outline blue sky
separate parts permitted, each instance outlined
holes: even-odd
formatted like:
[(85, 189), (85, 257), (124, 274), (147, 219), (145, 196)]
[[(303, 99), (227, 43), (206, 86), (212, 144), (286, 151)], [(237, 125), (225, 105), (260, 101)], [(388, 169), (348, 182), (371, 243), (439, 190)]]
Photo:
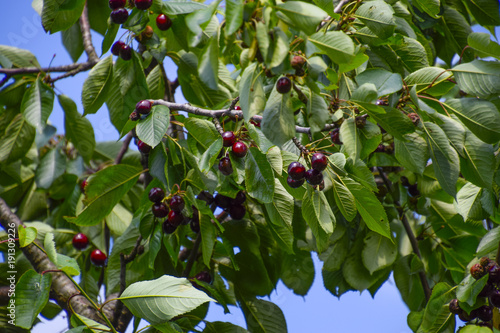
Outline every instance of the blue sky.
[[(392, 278), (387, 281), (379, 291), (373, 300), (367, 291), (363, 293), (350, 292), (342, 296), (340, 300), (333, 296), (324, 288), (321, 273), (322, 264), (315, 255), (315, 264), (316, 274), (313, 286), (306, 297), (296, 296), (280, 282), (276, 290), (271, 296), (271, 300), (281, 307), (287, 320), (288, 332), (294, 333), (326, 331), (331, 332), (386, 332), (396, 333), (411, 332), (406, 323), (408, 311), (401, 298)], [(47, 35), (41, 26), (40, 17), (31, 7), (30, 0), (6, 2), (0, 16), (0, 43), (29, 50), (36, 55), (40, 64), (45, 67), (52, 61), (52, 65), (64, 65), (72, 62), (62, 45), (60, 34)], [(105, 105), (97, 114), (87, 116), (93, 124), (97, 141), (114, 140), (118, 139), (118, 133), (110, 123)], [(80, 112), (84, 111), (80, 101), (81, 88), (87, 73), (56, 82), (56, 93), (69, 95), (77, 104)], [(207, 321), (229, 321), (246, 328), (244, 318), (239, 309), (232, 307), (230, 315), (224, 315), (222, 307), (211, 303)], [(56, 321), (38, 325), (33, 331), (34, 333), (63, 331), (67, 326), (66, 319), (60, 318)], [(64, 132), (64, 121), (62, 111), (56, 99), (53, 112), (49, 120), (60, 132)], [(170, 61), (166, 66), (167, 74), (172, 80), (176, 77), (176, 68)], [(102, 37), (95, 32), (92, 39), (100, 56)], [(177, 102), (184, 102), (179, 88), (176, 95)], [(87, 57), (83, 55), (80, 61), (85, 61)]]

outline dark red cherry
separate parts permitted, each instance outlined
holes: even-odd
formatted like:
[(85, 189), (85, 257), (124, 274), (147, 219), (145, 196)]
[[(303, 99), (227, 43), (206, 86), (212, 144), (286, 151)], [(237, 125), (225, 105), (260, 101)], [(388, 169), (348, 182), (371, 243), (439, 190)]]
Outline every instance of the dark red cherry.
[(141, 100), (136, 104), (136, 108), (135, 110), (139, 113), (144, 114), (148, 114), (151, 112), (152, 104), (149, 100)]
[(496, 290), (492, 291), (489, 297), (489, 299), (490, 305), (491, 305), (498, 308), (500, 307), (500, 291), (495, 289)]
[(303, 185), (305, 181), (305, 179), (303, 178), (299, 180), (295, 180), (288, 176), (287, 179), (287, 184), (292, 188), (297, 188)]
[(82, 250), (86, 248), (88, 246), (89, 242), (89, 241), (86, 235), (82, 233), (79, 233), (75, 235), (72, 240), (73, 247), (78, 250)]
[(243, 204), (246, 200), (246, 196), (244, 192), (243, 191), (239, 191), (234, 199), (232, 199), (231, 204), (232, 205), (239, 205)]
[(126, 0), (109, 0), (108, 5), (109, 3), (109, 7), (113, 10), (120, 8), (121, 8), (125, 7), (126, 3)]
[(218, 166), (218, 168), (223, 175), (227, 176), (232, 174), (233, 172), (232, 165), (230, 160), (228, 157), (224, 157), (220, 159)]
[(232, 152), (236, 157), (240, 158), (245, 157), (248, 151), (248, 147), (242, 142), (235, 142), (232, 146)]
[(157, 26), (160, 30), (165, 31), (169, 29), (172, 25), (172, 20), (167, 16), (163, 14), (161, 14), (157, 16), (156, 21)]
[(151, 146), (147, 145), (147, 144), (140, 140), (139, 140), (137, 144), (139, 151), (144, 154), (148, 154), (151, 150), (152, 149)]
[(215, 196), (215, 202), (217, 206), (223, 209), (228, 208), (230, 207), (232, 198), (226, 196), (219, 193)]
[(141, 10), (145, 10), (151, 7), (153, 0), (136, 0), (134, 1), (136, 8), (137, 8)]
[(287, 77), (283, 77), (279, 78), (276, 84), (276, 89), (279, 93), (284, 94), (290, 92), (292, 85), (291, 80)]
[(320, 153), (316, 153), (312, 155), (311, 160), (311, 164), (312, 168), (318, 171), (322, 171), (326, 168), (328, 164), (328, 160), (326, 156), (324, 154)]
[(301, 163), (297, 162), (291, 162), (288, 168), (288, 176), (294, 180), (300, 180), (304, 178), (305, 176), (306, 169), (305, 168)]
[(309, 184), (315, 186), (315, 185), (319, 185), (323, 180), (323, 174), (319, 171), (315, 169), (310, 169), (306, 171), (305, 178)]
[(484, 305), (479, 308), (475, 310), (478, 318), (483, 321), (487, 322), (493, 319), (493, 312), (491, 308), (491, 307)]
[(205, 271), (203, 271), (196, 274), (195, 278), (200, 281), (207, 283), (211, 283), (211, 277), (209, 273)]
[(170, 199), (169, 203), (170, 209), (177, 212), (181, 212), (185, 205), (184, 199), (180, 196), (179, 195), (175, 195)]
[(494, 262), (492, 262), (492, 263), (488, 265), (486, 271), (489, 275), (488, 281), (489, 283), (498, 284), (500, 281), (500, 266), (498, 265)]
[(178, 226), (183, 222), (184, 218), (183, 214), (181, 212), (177, 212), (172, 210), (168, 213), (168, 219), (169, 223), (177, 227)]
[(169, 222), (168, 219), (164, 221), (162, 225), (163, 232), (167, 234), (172, 234), (176, 229), (178, 227), (174, 225)]
[(238, 220), (242, 219), (245, 215), (246, 211), (245, 207), (242, 205), (231, 205), (228, 210), (229, 214), (232, 219)]
[(330, 133), (331, 141), (332, 139), (333, 144), (338, 144), (336, 145), (342, 144), (339, 137), (339, 128), (334, 128)]
[(92, 251), (90, 258), (91, 262), (96, 266), (101, 267), (105, 265), (107, 257), (105, 253), (98, 249), (96, 249)]
[(223, 142), (223, 146), (226, 147), (231, 147), (236, 141), (236, 137), (233, 131), (227, 131), (223, 133), (222, 134)]
[(114, 43), (111, 49), (111, 53), (116, 56), (118, 56), (120, 55), (120, 51), (122, 48), (122, 47), (126, 45), (125, 43), (121, 41), (118, 41)]
[(126, 61), (129, 61), (132, 57), (132, 50), (130, 46), (126, 45), (124, 45), (121, 49), (119, 54), (122, 59)]
[(165, 192), (161, 188), (157, 187), (154, 187), (150, 189), (148, 196), (149, 200), (156, 203), (162, 201), (165, 196)]
[(168, 215), (169, 211), (169, 210), (166, 204), (162, 202), (158, 202), (160, 203), (154, 203), (152, 206), (152, 211), (154, 216), (160, 218), (166, 217)]
[(208, 205), (212, 204), (214, 200), (214, 199), (213, 195), (209, 192), (205, 190), (198, 194), (197, 199), (205, 201)]
[(110, 15), (112, 22), (116, 24), (122, 24), (126, 22), (128, 18), (129, 14), (127, 9), (123, 8), (118, 8), (114, 10), (113, 10)]

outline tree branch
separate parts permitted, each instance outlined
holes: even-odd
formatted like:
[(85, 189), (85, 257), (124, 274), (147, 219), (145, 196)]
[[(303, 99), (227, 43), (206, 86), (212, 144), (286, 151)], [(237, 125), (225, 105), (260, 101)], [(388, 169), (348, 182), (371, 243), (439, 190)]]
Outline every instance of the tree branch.
[(90, 26), (88, 16), (88, 11), (87, 4), (85, 4), (82, 14), (79, 20), (82, 36), (84, 49), (86, 53), (88, 58), (88, 62), (92, 62), (96, 63), (99, 61), (99, 57), (97, 55), (94, 47), (92, 43), (92, 39), (90, 30)]
[[(204, 109), (199, 107), (195, 107), (189, 104), (174, 103), (163, 100), (151, 100), (154, 105), (162, 105), (166, 106), (171, 110), (183, 111), (197, 115), (199, 115), (211, 118), (219, 118), (225, 115), (228, 116), (240, 119), (243, 119), (243, 112), (229, 108), (225, 109), (212, 110)], [(295, 126), (296, 132), (298, 133), (311, 134), (311, 130), (310, 127)], [(321, 131), (329, 131), (335, 128), (337, 126), (334, 124), (326, 124)], [(251, 119), (259, 123), (262, 121), (262, 116), (258, 115), (254, 115)]]
[(131, 130), (126, 136), (124, 140), (123, 141), (122, 146), (118, 154), (115, 159), (114, 164), (120, 164), (124, 156), (128, 150), (130, 143), (133, 137), (133, 133)]
[[(410, 242), (413, 251), (421, 261), (422, 257), (419, 249), (418, 242), (406, 216), (404, 212), (400, 212), (400, 219), (402, 223)], [(421, 270), (417, 273), (419, 273), (419, 278), (421, 282), (424, 292), (425, 297), (427, 302), (429, 301), (431, 294), (431, 289), (427, 280), (426, 276), (425, 271)], [(382, 168), (377, 166), (377, 168), (381, 177), (388, 188), (389, 192), (393, 194), (393, 187), (391, 183), (387, 178)], [(397, 206), (401, 206), (398, 200), (394, 200), (394, 204)]]

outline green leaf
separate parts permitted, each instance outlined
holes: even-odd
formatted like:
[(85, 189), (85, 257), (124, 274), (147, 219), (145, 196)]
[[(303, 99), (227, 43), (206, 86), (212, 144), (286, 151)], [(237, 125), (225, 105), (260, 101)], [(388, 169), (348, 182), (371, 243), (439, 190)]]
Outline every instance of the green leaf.
[(443, 328), (451, 324), (451, 329), (453, 331), (455, 315), (450, 312), (448, 304), (454, 297), (455, 289), (446, 283), (440, 282), (433, 287), (431, 296), (425, 309), (421, 325), (418, 332), (444, 332)]
[(309, 123), (312, 132), (319, 132), (324, 127), (330, 116), (329, 110), (324, 98), (318, 94), (311, 91), (311, 93), (308, 99), (307, 106), (307, 110)]
[(489, 62), (481, 60), (475, 60), (471, 62), (458, 65), (452, 68), (455, 78), (460, 89), (472, 95), (478, 96), (482, 98), (486, 98), (491, 95), (496, 95), (500, 94), (500, 63), (496, 62)]
[(193, 36), (190, 46), (197, 46), (201, 42), (204, 28), (206, 28), (208, 24), (214, 15), (218, 6), (219, 1), (214, 1), (208, 6), (201, 9), (196, 10), (187, 15), (185, 21), (188, 28), (193, 34), (194, 38)]
[(261, 114), (266, 104), (266, 100), (262, 75), (263, 74), (261, 70), (257, 65), (257, 63), (253, 63), (245, 69), (243, 73), (239, 84), (240, 96), (239, 102), (243, 113), (244, 118), (247, 122), (250, 121), (251, 117), (255, 115)]
[(359, 19), (374, 33), (381, 39), (386, 39), (393, 35), (396, 26), (394, 16), (394, 11), (392, 7), (384, 1), (377, 0), (375, 1), (370, 1), (363, 4), (357, 9), (355, 16)]
[(374, 232), (370, 232), (365, 236), (364, 241), (365, 245), (362, 252), (362, 257), (363, 263), (370, 273), (371, 274), (381, 269), (391, 266), (395, 261), (397, 257), (398, 251), (396, 244), (389, 239)]
[(67, 137), (74, 145), (87, 164), (91, 159), (96, 145), (93, 126), (88, 119), (83, 117), (78, 113), (76, 105), (67, 95), (58, 95), (59, 102), (65, 113), (65, 132)]
[(113, 23), (110, 19), (107, 25), (107, 29), (104, 35), (104, 39), (103, 39), (101, 47), (102, 49), (102, 54), (101, 56), (108, 52), (112, 45), (113, 44), (114, 44), (117, 33), (121, 25)]
[(361, 153), (362, 145), (358, 134), (358, 130), (356, 126), (355, 119), (351, 117), (345, 120), (342, 124), (340, 128), (340, 141), (344, 144), (344, 148), (348, 155), (354, 160), (358, 159)]
[(70, 275), (77, 276), (81, 274), (81, 272), (75, 258), (69, 257), (62, 254), (57, 254), (57, 268), (60, 269)]
[(344, 183), (353, 195), (355, 199), (357, 209), (368, 228), (377, 233), (392, 240), (391, 236), (388, 218), (384, 209), (380, 202), (374, 194), (359, 184), (345, 177)]
[(21, 105), (21, 110), (27, 122), (41, 131), (44, 128), (53, 108), (54, 94), (53, 90), (43, 82), (41, 77), (39, 77), (25, 92)]
[(304, 296), (307, 294), (314, 280), (315, 273), (314, 264), (309, 251), (300, 250), (295, 252), (295, 254), (285, 256), (283, 263), (283, 271), (281, 277), (282, 281), (288, 288), (293, 290), (294, 294)]
[(44, 189), (48, 189), (57, 178), (64, 174), (66, 167), (66, 160), (65, 156), (61, 153), (57, 147), (56, 148), (49, 150), (41, 160), (39, 165), (36, 171), (35, 178), (36, 184), (38, 188)]
[(250, 147), (245, 161), (245, 184), (248, 195), (262, 203), (268, 203), (272, 202), (275, 188), (274, 174), (265, 154), (255, 147)]
[(225, 35), (230, 36), (235, 33), (239, 29), (243, 22), (244, 4), (244, 0), (226, 0), (226, 11), (225, 15), (226, 21), (225, 30), (226, 28)]
[(119, 298), (135, 316), (142, 318), (153, 324), (161, 324), (166, 322), (175, 317), (190, 311), (209, 301), (215, 301), (203, 292), (193, 287), (191, 283), (185, 278), (177, 278), (172, 276), (164, 275), (156, 280), (143, 281), (134, 283), (127, 287)]
[(214, 322), (205, 322), (205, 327), (202, 333), (248, 333), (248, 331), (240, 327), (228, 322), (224, 322), (216, 321)]
[(375, 84), (371, 83), (363, 83), (363, 84), (359, 86), (352, 92), (352, 97), (351, 95), (352, 100), (357, 102), (364, 103), (371, 103), (375, 101), (378, 96), (379, 95), (376, 87)]
[(280, 147), (295, 136), (295, 123), (291, 100), (290, 97), (290, 93), (284, 94), (279, 93), (274, 86), (265, 107), (261, 124), (262, 131), (269, 140), (274, 144)]
[(0, 146), (0, 162), (5, 162), (3, 161), (11, 162), (15, 161), (23, 157), (29, 150), (32, 145), (35, 138), (36, 132), (35, 128), (30, 125), (25, 119), (22, 114), (17, 114), (12, 120), (5, 130), (5, 134), (1, 137), (0, 142), (3, 142)]
[(477, 248), (476, 253), (476, 257), (480, 257), (489, 254), (489, 253), (497, 250), (500, 239), (500, 227), (495, 227), (487, 232), (487, 233), (481, 240)]
[(0, 45), (0, 63), (2, 67), (7, 68), (11, 68), (16, 67), (20, 68), (27, 67), (35, 67), (39, 68), (41, 67), (39, 63), (36, 58), (30, 51), (6, 45)]
[(356, 76), (356, 81), (360, 87), (361, 86), (366, 83), (370, 83), (374, 84), (378, 92), (378, 96), (384, 96), (398, 91), (403, 88), (402, 80), (401, 76), (396, 73), (392, 73), (383, 69), (368, 69)]
[(85, 0), (68, 0), (63, 2), (56, 0), (44, 0), (42, 14), (42, 24), (46, 32), (50, 32), (52, 34), (56, 32), (70, 28), (78, 19), (81, 15), (85, 4)]
[(433, 18), (438, 18), (438, 15), (440, 11), (440, 0), (417, 0), (413, 3), (417, 8), (426, 13)]
[(161, 65), (156, 65), (146, 78), (146, 80), (150, 93), (150, 97), (153, 99), (163, 99), (165, 96), (165, 84)]
[(80, 214), (76, 217), (65, 217), (70, 222), (79, 225), (91, 226), (99, 223), (111, 212), (113, 208), (132, 187), (137, 181), (142, 171), (136, 167), (128, 165), (113, 165), (99, 171), (88, 178), (85, 190), (86, 194), (86, 206)]
[(403, 43), (394, 45), (392, 47), (400, 60), (401, 60), (404, 66), (409, 72), (413, 72), (418, 70), (429, 66), (427, 53), (425, 49), (421, 43), (415, 39), (407, 37), (403, 37)]
[(154, 105), (149, 115), (144, 120), (140, 120), (136, 127), (136, 132), (139, 139), (154, 148), (157, 144), (158, 145), (165, 135), (169, 125), (170, 119), (170, 111), (168, 107), (161, 105)]
[(190, 117), (183, 122), (187, 130), (191, 135), (204, 149), (208, 149), (212, 144), (216, 140), (220, 138), (220, 134), (219, 133), (212, 122), (205, 119), (202, 119)]
[(482, 193), (480, 188), (476, 186), (471, 183), (466, 183), (459, 191), (456, 198), (457, 204), (457, 212), (463, 217), (464, 221), (473, 220), (482, 220), (484, 214), (482, 208), (481, 201), (481, 197)]
[(256, 333), (286, 333), (288, 332), (285, 318), (280, 308), (274, 303), (268, 301), (257, 299), (246, 301), (243, 308), (247, 325), (249, 332)]
[(163, 7), (162, 8), (162, 12), (167, 15), (173, 15), (188, 14), (200, 9), (206, 8), (208, 6), (204, 4), (196, 2), (172, 1), (162, 2)]
[(493, 183), (493, 179), (495, 164), (495, 158), (493, 146), (480, 141), (477, 137), (469, 132), (467, 132), (463, 150), (464, 157), (460, 156), (460, 169), (464, 178), (471, 182), (477, 186), (491, 189)]
[(427, 143), (421, 136), (416, 133), (405, 134), (403, 141), (397, 138), (394, 139), (395, 147), (395, 157), (403, 166), (411, 171), (421, 175), (423, 173), (429, 158)]
[(20, 247), (24, 247), (30, 244), (36, 239), (37, 235), (37, 229), (33, 227), (29, 227), (19, 226), (18, 230), (19, 236), (19, 243)]
[(294, 199), (286, 190), (276, 177), (275, 180), (274, 196), (272, 202), (265, 204), (266, 210), (269, 217), (268, 221), (270, 221), (271, 227), (276, 233), (279, 239), (286, 245), (289, 252), (293, 252), (293, 233), (292, 224), (294, 209)]
[(76, 63), (84, 51), (82, 34), (80, 26), (78, 21), (68, 29), (61, 32), (62, 42), (65, 48), (68, 52), (72, 60), (72, 61)]
[[(460, 333), (492, 333), (493, 331), (488, 327), (483, 327), (475, 325), (467, 325), (463, 327), (462, 327), (460, 331)], [(499, 331), (497, 330), (495, 329), (495, 331)]]
[(216, 242), (217, 235), (217, 231), (215, 226), (212, 222), (210, 216), (206, 215), (201, 215), (200, 220), (200, 230), (202, 238), (202, 255), (204, 264), (208, 267), (210, 267), (210, 261), (211, 263), (213, 249)]
[(287, 17), (293, 24), (296, 28), (303, 31), (309, 35), (314, 34), (320, 22), (328, 16), (326, 12), (313, 4), (308, 3), (300, 1), (288, 1), (278, 5), (277, 9)]
[(500, 60), (500, 45), (496, 42), (491, 40), (490, 34), (477, 32), (474, 32), (468, 35), (468, 42), (469, 46), (476, 50), (479, 56), (484, 57), (494, 57)]
[(365, 107), (368, 105), (364, 104), (362, 106), (373, 119), (385, 130), (396, 138), (400, 140), (405, 140), (405, 135), (411, 133), (415, 131), (415, 126), (408, 116), (407, 116), (397, 109), (389, 106), (377, 106), (383, 109), (385, 113), (372, 112), (371, 107)]
[(200, 159), (199, 163), (199, 167), (202, 172), (206, 174), (208, 173), (216, 161), (219, 153), (221, 150), (223, 145), (222, 140), (222, 138), (218, 138), (218, 139), (214, 141), (210, 147), (205, 151)]
[(478, 23), (484, 26), (496, 26), (500, 25), (500, 6), (497, 0), (465, 0), (464, 3), (470, 11)]
[(336, 221), (335, 217), (323, 192), (314, 190), (312, 187), (308, 186), (307, 191), (304, 196), (302, 204), (302, 216), (309, 226), (316, 240), (318, 251), (321, 252), (326, 249), (327, 245), (328, 237), (333, 233)]
[(452, 196), (455, 196), (456, 192), (456, 185), (459, 174), (459, 162), (458, 155), (455, 149), (452, 148), (448, 139), (442, 129), (433, 123), (425, 122), (424, 128), (427, 135), (427, 141), (429, 150), (429, 154), (432, 160), (432, 165), (437, 179), (443, 190)]
[(465, 126), (467, 126), (478, 138), (487, 143), (497, 143), (500, 139), (500, 114), (496, 106), (492, 103), (485, 100), (473, 98), (448, 99), (444, 104), (455, 113)]
[(355, 48), (352, 39), (343, 32), (341, 31), (330, 31), (325, 33), (323, 32), (319, 32), (315, 34), (308, 37), (308, 40), (321, 50), (323, 54), (325, 54), (334, 62), (338, 64), (349, 63), (354, 57)]
[(48, 302), (51, 282), (51, 274), (39, 274), (31, 269), (23, 274), (16, 285), (15, 296), (15, 320), (16, 326), (28, 329), (30, 329), (38, 315)]
[(198, 70), (199, 76), (202, 82), (209, 88), (214, 90), (218, 90), (218, 86), (219, 46), (219, 37), (217, 33), (209, 38), (209, 40), (199, 56)]
[(57, 261), (58, 258), (55, 246), (54, 238), (54, 234), (52, 232), (48, 232), (45, 234), (44, 243), (44, 248), (47, 255), (51, 262), (52, 261), (57, 267), (58, 262)]
[(488, 279), (488, 274), (484, 276), (478, 280), (474, 279), (469, 273), (457, 287), (456, 296), (459, 301), (467, 304), (472, 307), (476, 302), (478, 296), (486, 284)]
[(274, 44), (272, 44), (273, 52), (271, 53), (272, 57), (268, 63), (267, 62), (267, 67), (273, 68), (282, 64), (288, 56), (289, 52), (289, 45), (290, 43), (288, 37), (283, 30), (279, 27), (275, 27), (273, 30), (274, 34)]
[(341, 181), (334, 179), (332, 182), (332, 187), (336, 204), (338, 208), (344, 217), (349, 221), (353, 220), (357, 213), (354, 196)]
[(112, 82), (113, 70), (113, 63), (112, 54), (106, 58), (98, 62), (91, 70), (83, 85), (82, 94), (82, 102), (84, 109), (84, 115), (96, 113), (101, 107), (106, 100), (109, 86)]

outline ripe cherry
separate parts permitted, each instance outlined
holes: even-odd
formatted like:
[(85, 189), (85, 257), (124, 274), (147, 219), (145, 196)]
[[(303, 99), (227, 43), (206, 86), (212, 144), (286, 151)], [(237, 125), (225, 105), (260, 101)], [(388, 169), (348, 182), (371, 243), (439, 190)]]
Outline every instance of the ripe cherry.
[(165, 193), (162, 188), (156, 187), (154, 187), (150, 189), (148, 196), (149, 200), (156, 203), (162, 201), (165, 195)]
[(315, 186), (315, 185), (319, 185), (323, 180), (323, 174), (319, 171), (315, 169), (310, 169), (306, 171), (305, 178), (309, 184)]
[(86, 235), (82, 233), (79, 233), (75, 235), (72, 240), (73, 247), (78, 250), (82, 250), (86, 248), (88, 246), (89, 242), (89, 241)]
[(135, 111), (134, 111), (130, 114), (129, 119), (132, 121), (137, 121), (141, 119), (141, 118), (140, 114)]
[(209, 273), (205, 271), (203, 271), (196, 274), (195, 278), (200, 281), (207, 283), (211, 283), (211, 277)]
[(168, 234), (172, 234), (176, 229), (178, 227), (174, 225), (169, 222), (168, 219), (164, 221), (162, 225), (162, 230), (163, 228), (164, 233)]
[(168, 222), (173, 225), (177, 227), (178, 226), (183, 222), (184, 218), (183, 214), (181, 212), (177, 212), (172, 210), (168, 213)]
[(153, 0), (134, 0), (136, 8), (140, 9), (141, 10), (145, 10), (151, 7)]
[(296, 180), (300, 180), (304, 178), (305, 176), (306, 169), (305, 168), (301, 163), (297, 162), (291, 162), (288, 168), (288, 175), (291, 179)]
[(157, 26), (160, 30), (165, 31), (169, 29), (172, 25), (172, 20), (167, 16), (163, 14), (161, 14), (157, 16), (156, 21)]
[(491, 307), (484, 305), (477, 309), (476, 308), (476, 313), (478, 318), (483, 321), (487, 322), (493, 319), (493, 312), (491, 308)]
[(180, 196), (179, 195), (175, 195), (170, 199), (169, 203), (170, 209), (177, 212), (181, 212), (185, 205), (184, 199)]
[(129, 14), (126, 8), (117, 8), (111, 12), (110, 17), (113, 23), (118, 24), (122, 24), (126, 22), (128, 18)]
[(101, 267), (105, 265), (107, 257), (105, 253), (98, 249), (96, 249), (91, 252), (90, 261), (96, 266)]
[(226, 196), (219, 193), (215, 196), (215, 202), (217, 206), (223, 209), (228, 208), (230, 207), (232, 199)]
[(82, 193), (84, 193), (85, 188), (87, 185), (87, 178), (84, 178), (81, 183), (80, 186), (80, 190), (81, 188)]
[(198, 194), (197, 199), (205, 201), (208, 205), (212, 204), (214, 200), (214, 199), (213, 195), (209, 192), (205, 190), (203, 190)]
[(151, 150), (151, 146), (147, 145), (147, 144), (140, 140), (139, 140), (137, 144), (139, 151), (144, 154), (148, 154)]
[(498, 284), (500, 281), (500, 266), (498, 265), (494, 262), (493, 262), (487, 266), (486, 271), (489, 275), (488, 282), (495, 284)]
[(312, 155), (311, 160), (311, 164), (312, 168), (319, 171), (323, 171), (327, 167), (328, 163), (328, 159), (327, 158), (324, 154), (320, 153), (316, 153)]
[(113, 10), (120, 8), (121, 8), (125, 7), (126, 3), (126, 0), (109, 0), (109, 7)]
[(234, 199), (232, 199), (231, 204), (232, 205), (239, 205), (243, 204), (246, 200), (246, 196), (244, 192), (243, 191), (239, 191)]
[(141, 100), (136, 104), (136, 108), (135, 110), (139, 113), (144, 114), (148, 114), (151, 112), (152, 104), (149, 100)]
[(126, 45), (124, 45), (120, 50), (120, 56), (123, 60), (128, 61), (132, 58), (132, 50), (130, 46)]
[(239, 158), (243, 158), (247, 154), (248, 150), (248, 147), (242, 142), (235, 142), (232, 146), (232, 152), (235, 156)]
[(291, 80), (287, 77), (282, 77), (277, 81), (276, 85), (276, 89), (278, 92), (279, 93), (284, 94), (290, 92), (292, 85)]
[(339, 137), (339, 128), (334, 128), (330, 133), (331, 141), (332, 139), (333, 144), (338, 144), (336, 145), (342, 144)]
[(295, 180), (288, 176), (287, 179), (287, 184), (292, 188), (297, 188), (303, 185), (305, 180), (304, 178), (303, 178), (299, 180)]
[(118, 41), (114, 43), (111, 49), (111, 53), (116, 56), (118, 56), (120, 55), (120, 51), (122, 48), (122, 47), (126, 45), (125, 43), (121, 41)]
[(152, 211), (154, 216), (157, 217), (162, 218), (167, 216), (169, 212), (169, 210), (165, 203), (161, 202), (157, 203), (154, 203), (152, 206)]
[(233, 131), (227, 131), (223, 133), (222, 134), (223, 142), (223, 146), (226, 147), (231, 147), (236, 141), (236, 137)]
[(232, 219), (238, 220), (242, 219), (245, 215), (246, 211), (245, 207), (242, 205), (237, 205), (231, 205), (229, 208), (229, 214)]
[(499, 291), (495, 289), (490, 295), (489, 297), (489, 301), (490, 305), (491, 305), (498, 308), (499, 306), (500, 308), (500, 291)]
[(241, 111), (241, 107), (237, 105), (237, 106), (234, 107), (234, 110), (239, 111)]
[(233, 172), (232, 165), (230, 160), (228, 157), (224, 157), (220, 159), (218, 166), (218, 168), (223, 175), (227, 176), (232, 174)]

